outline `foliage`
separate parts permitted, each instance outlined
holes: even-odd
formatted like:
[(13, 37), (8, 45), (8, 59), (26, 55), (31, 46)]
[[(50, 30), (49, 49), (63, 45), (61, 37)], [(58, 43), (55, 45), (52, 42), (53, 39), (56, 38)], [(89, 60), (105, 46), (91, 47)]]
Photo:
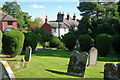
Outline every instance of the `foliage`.
[(74, 48), (76, 44), (76, 36), (73, 34), (66, 34), (63, 39), (63, 41), (65, 45), (66, 48), (68, 48), (68, 50), (72, 51)]
[(50, 40), (50, 47), (58, 47), (60, 44), (61, 43), (59, 39), (55, 36), (53, 36)]
[(62, 41), (58, 47), (58, 49), (66, 49), (64, 43)]
[(49, 33), (44, 30), (45, 29), (40, 28), (36, 30), (35, 33), (39, 35), (38, 36), (42, 39), (41, 43), (42, 42), (50, 41), (50, 40), (52, 36), (53, 35)]
[(5, 2), (5, 3), (2, 8), (4, 12), (5, 12), (13, 17), (17, 19), (17, 25), (19, 29), (23, 28), (27, 29), (25, 28), (29, 28), (32, 32), (33, 31), (39, 28), (39, 26), (40, 28), (43, 23), (42, 19), (40, 18), (36, 18), (33, 22), (30, 15), (29, 17), (29, 14), (25, 12), (22, 11), (20, 5), (16, 2), (18, 1), (14, 1), (12, 2)]
[(50, 46), (49, 42), (45, 42), (44, 45), (44, 47), (49, 47)]
[(79, 36), (79, 40), (80, 50), (82, 51), (86, 51), (86, 52), (90, 50), (91, 46), (92, 46), (93, 40), (91, 36), (87, 34), (83, 34)]
[(113, 37), (113, 44), (112, 45), (114, 50), (118, 53), (120, 53), (120, 45), (119, 47), (120, 43), (120, 34), (115, 34)]
[(104, 33), (112, 35), (116, 33), (116, 31), (114, 27), (113, 27), (108, 23), (104, 23), (100, 25), (99, 25), (97, 29), (95, 30), (94, 35), (95, 36), (97, 36), (99, 34)]
[(2, 38), (3, 44), (3, 50), (6, 52), (4, 53), (12, 56), (16, 56), (16, 55), (21, 53), (23, 47), (24, 41), (24, 34), (22, 32), (15, 30), (17, 31), (9, 31), (3, 34), (3, 40)]
[(0, 54), (2, 51), (2, 39), (3, 35), (1, 31), (0, 32)]
[(109, 53), (112, 43), (113, 39), (111, 35), (107, 34), (100, 34), (98, 35), (97, 35), (95, 39), (96, 45), (97, 48), (100, 55), (103, 56), (104, 56)]
[(30, 46), (32, 49), (32, 53), (33, 53), (37, 46), (37, 43), (41, 40), (38, 35), (34, 32), (27, 32), (29, 33), (24, 33), (25, 37), (24, 45), (23, 49), (24, 51), (26, 47)]

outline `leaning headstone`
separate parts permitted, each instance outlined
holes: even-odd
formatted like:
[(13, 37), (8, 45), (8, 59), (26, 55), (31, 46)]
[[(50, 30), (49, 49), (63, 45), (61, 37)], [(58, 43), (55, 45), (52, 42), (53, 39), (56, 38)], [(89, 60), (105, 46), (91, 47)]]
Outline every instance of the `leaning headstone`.
[(29, 46), (27, 48), (26, 46), (25, 55), (25, 61), (30, 61), (31, 59), (32, 48)]
[(6, 61), (0, 61), (0, 80), (14, 80), (15, 78), (15, 77), (10, 67)]
[(77, 51), (73, 51), (75, 52), (72, 52), (70, 59), (69, 65), (68, 68), (68, 72), (67, 70), (68, 74), (69, 74), (80, 77), (85, 77), (85, 73), (87, 64), (88, 57), (88, 53), (84, 52), (80, 53)]
[(112, 63), (106, 63), (104, 66), (104, 80), (118, 80), (118, 68), (116, 64)]
[(96, 66), (97, 64), (97, 60), (98, 50), (94, 47), (92, 47), (89, 52), (89, 61), (88, 66)]

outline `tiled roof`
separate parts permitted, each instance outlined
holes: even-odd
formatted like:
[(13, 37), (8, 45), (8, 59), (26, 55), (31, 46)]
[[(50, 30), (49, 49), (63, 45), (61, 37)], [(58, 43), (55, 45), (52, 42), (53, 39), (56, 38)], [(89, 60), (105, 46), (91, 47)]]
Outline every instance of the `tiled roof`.
[[(77, 26), (78, 25), (77, 21), (75, 21), (71, 19), (69, 20), (65, 19), (65, 21), (63, 22), (59, 22), (61, 28), (68, 28), (72, 26)], [(48, 24), (52, 27), (57, 28), (58, 26), (58, 22), (56, 21), (52, 22), (48, 22)]]
[(0, 12), (0, 20), (5, 21), (18, 21), (16, 19), (11, 16), (8, 15), (1, 11)]

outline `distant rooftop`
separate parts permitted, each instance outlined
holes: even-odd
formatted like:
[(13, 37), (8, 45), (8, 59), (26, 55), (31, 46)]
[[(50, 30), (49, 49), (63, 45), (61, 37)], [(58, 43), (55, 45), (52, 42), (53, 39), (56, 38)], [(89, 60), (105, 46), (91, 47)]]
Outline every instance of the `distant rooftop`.
[(0, 11), (0, 20), (5, 21), (18, 21), (16, 19), (9, 15), (8, 15), (2, 11)]

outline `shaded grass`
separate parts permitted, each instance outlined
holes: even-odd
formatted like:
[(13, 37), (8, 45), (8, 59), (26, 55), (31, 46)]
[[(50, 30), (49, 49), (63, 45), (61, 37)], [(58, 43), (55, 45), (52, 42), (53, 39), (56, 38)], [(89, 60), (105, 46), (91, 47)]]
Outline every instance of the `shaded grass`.
[[(14, 73), (16, 78), (80, 78), (78, 77), (77, 77), (67, 74), (67, 68), (68, 66), (71, 53), (70, 51), (60, 50), (47, 50), (43, 52), (39, 52), (35, 54), (32, 54), (31, 61), (27, 63), (26, 67), (22, 67), (21, 69), (15, 69), (15, 67), (12, 67)], [(113, 63), (119, 64), (117, 63), (120, 62), (118, 59), (119, 58), (99, 57), (97, 62), (97, 66), (91, 67), (87, 67), (86, 72), (86, 78), (103, 78), (104, 74), (104, 64), (108, 62)], [(23, 56), (25, 55), (18, 55), (17, 57), (10, 59), (9, 60), (9, 61), (12, 60), (20, 60), (25, 57)], [(12, 63), (9, 63), (13, 65), (16, 64), (16, 61), (12, 61)], [(4, 59), (7, 60), (8, 60), (8, 59)]]

